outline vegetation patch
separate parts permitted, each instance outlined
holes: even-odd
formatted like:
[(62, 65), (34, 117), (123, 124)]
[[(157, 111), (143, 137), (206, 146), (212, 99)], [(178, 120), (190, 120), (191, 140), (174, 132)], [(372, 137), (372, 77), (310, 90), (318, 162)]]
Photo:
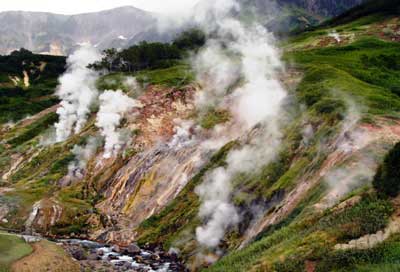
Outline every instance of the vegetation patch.
[(207, 111), (205, 115), (201, 117), (200, 124), (203, 128), (207, 129), (211, 129), (215, 127), (216, 125), (225, 123), (229, 121), (231, 117), (229, 112), (224, 110), (211, 109)]
[(21, 238), (15, 235), (6, 233), (4, 232), (0, 232), (0, 272), (6, 272), (11, 270), (11, 265), (16, 261), (27, 255), (31, 254), (32, 250), (31, 246), (28, 244)]
[(380, 193), (384, 195), (393, 197), (397, 196), (400, 191), (400, 167), (399, 169), (400, 161), (400, 143), (397, 143), (393, 149), (387, 154), (382, 165), (378, 169), (373, 181), (373, 185), (376, 190)]
[(186, 85), (192, 82), (194, 78), (194, 76), (188, 65), (182, 64), (165, 69), (150, 70), (146, 70), (142, 71), (137, 74), (137, 79), (140, 83), (145, 84), (163, 85), (170, 87), (176, 87), (178, 88)]
[(24, 143), (33, 139), (37, 136), (41, 134), (55, 123), (58, 121), (58, 115), (55, 113), (49, 113), (49, 114), (43, 117), (37, 121), (23, 129), (17, 136), (8, 141), (8, 145), (9, 144), (13, 146), (18, 146)]

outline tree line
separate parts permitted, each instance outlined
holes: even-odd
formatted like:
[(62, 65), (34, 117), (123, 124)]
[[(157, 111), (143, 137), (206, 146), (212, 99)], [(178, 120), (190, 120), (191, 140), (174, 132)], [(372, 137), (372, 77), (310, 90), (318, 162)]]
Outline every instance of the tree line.
[(170, 43), (152, 42), (148, 42), (144, 41), (136, 45), (134, 45), (126, 49), (119, 51), (114, 48), (103, 50), (103, 58), (99, 61), (89, 65), (89, 67), (98, 70), (106, 70), (110, 72), (133, 72), (145, 69), (151, 69), (166, 68), (174, 65), (187, 54), (188, 51), (197, 49), (205, 44), (206, 38), (203, 32), (197, 29), (190, 29), (182, 33)]

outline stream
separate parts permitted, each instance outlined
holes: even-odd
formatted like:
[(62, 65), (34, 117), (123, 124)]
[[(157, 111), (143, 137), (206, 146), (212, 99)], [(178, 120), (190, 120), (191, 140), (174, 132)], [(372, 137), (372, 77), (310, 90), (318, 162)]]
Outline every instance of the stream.
[[(172, 251), (166, 252), (158, 247), (145, 246), (141, 248), (134, 243), (127, 246), (109, 245), (87, 240), (75, 239), (47, 239), (58, 244), (76, 260), (78, 261), (81, 267), (81, 271), (97, 271), (118, 272), (122, 271), (137, 272), (184, 272), (189, 271), (181, 261), (178, 256), (177, 252)], [(8, 230), (3, 230), (11, 235), (15, 235), (21, 237), (28, 243), (36, 243), (47, 238), (37, 235), (25, 235), (16, 231)]]
[(78, 260), (83, 270), (88, 269), (91, 271), (126, 271), (149, 272), (170, 272), (187, 271), (184, 265), (180, 262), (176, 253), (174, 252), (166, 252), (158, 248), (139, 248), (136, 244), (132, 244), (126, 247), (122, 247), (115, 245), (107, 245), (87, 240), (69, 239), (56, 240), (57, 242), (77, 260)]

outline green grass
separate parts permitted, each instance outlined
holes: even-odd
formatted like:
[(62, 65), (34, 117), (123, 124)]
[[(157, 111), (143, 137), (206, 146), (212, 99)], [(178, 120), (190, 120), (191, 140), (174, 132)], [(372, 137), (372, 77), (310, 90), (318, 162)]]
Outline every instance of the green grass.
[(193, 81), (194, 77), (188, 65), (182, 64), (165, 69), (149, 70), (142, 71), (137, 74), (137, 80), (143, 84), (148, 84), (161, 85), (169, 87), (181, 87)]
[(134, 73), (111, 73), (100, 78), (97, 83), (97, 88), (100, 90), (117, 90), (119, 89), (125, 92), (131, 91), (130, 90), (130, 85), (129, 87), (126, 81), (128, 77), (134, 77)]
[(181, 87), (190, 83), (194, 80), (194, 75), (190, 69), (189, 65), (183, 64), (179, 64), (168, 68), (147, 70), (143, 70), (136, 73), (115, 73), (109, 74), (100, 78), (97, 83), (97, 87), (101, 90), (111, 90), (120, 89), (126, 92), (131, 91), (129, 87), (125, 82), (128, 77), (135, 77), (142, 87), (148, 84), (165, 86), (166, 87)]
[(0, 271), (3, 272), (10, 271), (10, 267), (12, 263), (20, 259), (25, 256), (29, 255), (33, 251), (30, 245), (26, 243), (23, 239), (13, 235), (2, 232), (0, 232)]
[[(312, 208), (307, 208), (318, 200), (322, 191), (317, 186), (299, 206), (299, 210), (294, 212), (281, 224), (275, 227), (271, 227), (254, 242), (242, 250), (235, 251), (224, 257), (206, 271), (248, 271), (251, 267), (257, 271), (268, 271), (273, 268), (273, 271), (302, 271), (306, 260), (316, 261), (322, 269), (317, 271), (334, 271), (330, 269), (349, 263), (353, 265), (359, 265), (369, 263), (360, 257), (354, 258), (350, 257), (346, 260), (346, 252), (339, 256), (345, 260), (340, 262), (336, 260), (338, 252), (332, 250), (333, 245), (342, 239), (349, 239), (349, 225), (358, 224), (358, 228), (364, 229), (353, 236), (359, 236), (368, 233), (373, 233), (384, 227), (392, 211), (390, 203), (379, 199), (373, 195), (365, 195), (362, 201), (353, 207), (345, 210), (338, 214), (329, 211), (324, 214), (315, 214)], [(382, 261), (389, 262), (391, 256)], [(398, 250), (396, 245), (393, 250)]]
[(221, 110), (211, 109), (203, 116), (201, 116), (200, 123), (201, 126), (206, 129), (211, 129), (215, 127), (216, 125), (225, 123), (229, 121), (231, 117), (229, 112), (227, 111)]
[(400, 239), (399, 235), (395, 235), (388, 240), (371, 249), (361, 250), (356, 250), (356, 249), (344, 251), (331, 251), (324, 256), (318, 265), (316, 271), (320, 272), (327, 271), (386, 271), (381, 269), (381, 267), (386, 269), (393, 268), (396, 270), (386, 270), (389, 271), (398, 271), (400, 264), (399, 256), (400, 254)]
[[(317, 114), (336, 110), (339, 114), (342, 110), (339, 105), (333, 106), (338, 97), (345, 95), (345, 96), (364, 106), (359, 109), (372, 114), (397, 114), (400, 109), (400, 98), (398, 88), (400, 85), (400, 72), (397, 63), (389, 65), (388, 59), (395, 59), (400, 49), (400, 44), (381, 41), (373, 38), (368, 38), (344, 47), (316, 49), (305, 52), (297, 52), (289, 53), (284, 57), (288, 60), (294, 60), (297, 66), (305, 70), (305, 75), (298, 89), (300, 100), (305, 103), (310, 107), (313, 106)], [(327, 100), (321, 100), (325, 96)]]
[(23, 129), (22, 131), (18, 133), (18, 135), (8, 141), (8, 145), (9, 144), (13, 146), (18, 146), (26, 142), (31, 140), (42, 133), (49, 128), (55, 123), (58, 121), (58, 115), (55, 113), (49, 113), (49, 114), (43, 117), (32, 124)]

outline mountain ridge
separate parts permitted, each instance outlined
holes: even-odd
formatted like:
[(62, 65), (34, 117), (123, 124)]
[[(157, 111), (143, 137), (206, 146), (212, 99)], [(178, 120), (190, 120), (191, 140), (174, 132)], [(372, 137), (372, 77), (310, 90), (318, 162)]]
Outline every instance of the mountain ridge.
[(23, 47), (37, 53), (48, 53), (58, 55), (66, 55), (75, 49), (78, 43), (90, 42), (93, 45), (97, 45), (101, 50), (106, 48), (119, 39), (122, 47), (125, 42), (118, 37), (126, 37), (129, 39), (142, 32), (147, 30), (148, 27), (154, 25), (156, 21), (156, 14), (141, 10), (134, 7), (128, 6), (99, 12), (87, 13), (75, 15), (64, 15), (42, 12), (13, 11), (0, 13), (0, 18), (3, 28), (0, 32), (0, 41), (2, 41), (0, 49), (0, 53), (5, 54)]
[[(177, 25), (175, 30), (159, 32), (157, 20), (165, 18), (163, 14), (145, 11), (132, 6), (123, 6), (103, 11), (68, 15), (45, 12), (13, 11), (0, 12), (0, 23), (3, 27), (0, 31), (0, 54), (7, 54), (22, 47), (37, 53), (44, 53), (56, 55), (68, 55), (76, 49), (78, 44), (90, 43), (101, 50), (112, 47), (117, 48), (125, 48), (143, 40), (164, 42), (172, 40), (181, 27)], [(275, 32), (285, 32), (297, 28), (303, 29), (316, 24), (327, 18), (335, 16), (363, 0), (352, 0), (345, 5), (341, 2), (335, 5), (331, 0), (325, 0), (320, 3), (313, 1), (296, 0), (272, 1), (280, 15), (278, 19), (265, 21), (266, 27)], [(257, 16), (266, 17), (271, 16), (270, 3), (262, 0), (245, 0), (241, 1), (245, 9), (251, 8), (250, 14), (256, 10)], [(338, 5), (344, 6), (340, 9), (336, 9)]]

